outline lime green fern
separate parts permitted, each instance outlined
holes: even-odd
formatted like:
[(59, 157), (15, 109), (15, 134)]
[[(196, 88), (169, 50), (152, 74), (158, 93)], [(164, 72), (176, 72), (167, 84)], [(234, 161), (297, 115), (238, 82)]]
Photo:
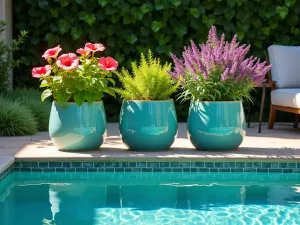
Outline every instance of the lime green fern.
[(117, 73), (119, 79), (123, 85), (124, 89), (115, 89), (118, 94), (124, 99), (131, 100), (165, 100), (169, 99), (171, 94), (175, 92), (179, 85), (179, 82), (175, 82), (169, 74), (168, 71), (172, 70), (171, 69), (171, 64), (167, 63), (162, 65), (159, 58), (154, 58), (151, 51), (149, 49), (148, 54), (148, 59), (141, 53), (140, 66), (135, 62), (131, 63), (132, 70), (132, 74), (129, 73), (129, 71), (123, 68), (121, 73)]

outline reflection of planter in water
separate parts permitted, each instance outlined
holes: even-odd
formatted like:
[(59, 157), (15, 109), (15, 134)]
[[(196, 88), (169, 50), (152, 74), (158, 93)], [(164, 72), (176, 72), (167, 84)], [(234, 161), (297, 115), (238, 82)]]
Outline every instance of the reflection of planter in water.
[(170, 148), (174, 141), (176, 137), (177, 131), (177, 120), (176, 113), (173, 100), (159, 101), (144, 101), (124, 100), (122, 106), (120, 116), (120, 132), (122, 140), (131, 150), (145, 150), (151, 151), (166, 150)]
[(242, 142), (244, 137), (246, 133), (246, 125), (243, 108), (242, 102), (238, 101), (222, 102), (208, 102), (194, 101), (196, 102), (191, 102), (190, 106), (187, 127), (188, 125), (188, 136), (190, 140), (197, 150), (233, 150), (237, 149)]
[(104, 108), (102, 100), (101, 102), (96, 102), (89, 104), (84, 102), (80, 107), (74, 103), (68, 103), (63, 106), (53, 101), (50, 117), (49, 126), (49, 131), (50, 137), (55, 146), (60, 150), (78, 151), (83, 150), (93, 150), (97, 149), (101, 146), (105, 139), (106, 135), (106, 118)]
[(121, 194), (123, 206), (124, 207), (134, 208), (140, 210), (152, 210), (162, 208), (172, 208), (176, 206), (177, 198), (177, 187), (164, 185), (128, 185), (126, 186), (122, 186), (122, 194)]
[(190, 209), (202, 209), (215, 207), (235, 204), (239, 205), (244, 203), (245, 199), (245, 194), (246, 194), (245, 190), (246, 188), (242, 186), (235, 186), (215, 185), (203, 186), (205, 185), (201, 186), (188, 187), (186, 197), (190, 204)]

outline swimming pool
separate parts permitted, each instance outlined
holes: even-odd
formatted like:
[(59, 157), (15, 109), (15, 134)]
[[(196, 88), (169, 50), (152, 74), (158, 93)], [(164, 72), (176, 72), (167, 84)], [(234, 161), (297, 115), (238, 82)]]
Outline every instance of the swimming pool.
[(0, 225), (33, 225), (38, 224), (47, 225), (87, 225), (110, 224), (178, 224), (182, 225), (197, 224), (251, 224), (286, 224), (300, 224), (300, 174), (258, 173), (178, 173), (174, 172), (158, 173), (118, 173), (70, 172), (66, 173), (54, 172), (43, 173), (39, 172), (13, 172), (0, 182)]

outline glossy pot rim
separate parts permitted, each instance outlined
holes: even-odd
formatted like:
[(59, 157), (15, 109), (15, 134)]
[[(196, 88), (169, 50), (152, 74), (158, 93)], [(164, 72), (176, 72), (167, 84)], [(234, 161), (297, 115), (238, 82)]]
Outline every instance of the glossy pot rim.
[[(100, 103), (104, 101), (102, 100), (98, 101), (95, 101), (91, 103), (85, 102), (83, 102), (83, 104), (87, 104)], [(67, 104), (76, 104), (76, 102), (66, 102), (68, 103), (64, 103)], [(53, 104), (54, 103), (60, 104), (55, 100), (53, 100)]]
[(237, 101), (203, 101), (197, 100), (195, 101), (191, 101), (192, 104), (193, 102), (196, 103), (202, 102), (205, 103), (236, 103), (243, 102), (241, 100)]
[(133, 102), (142, 102), (149, 103), (154, 102), (152, 103), (159, 102), (173, 102), (174, 100), (173, 99), (165, 100), (131, 100), (123, 99), (123, 103), (124, 101)]

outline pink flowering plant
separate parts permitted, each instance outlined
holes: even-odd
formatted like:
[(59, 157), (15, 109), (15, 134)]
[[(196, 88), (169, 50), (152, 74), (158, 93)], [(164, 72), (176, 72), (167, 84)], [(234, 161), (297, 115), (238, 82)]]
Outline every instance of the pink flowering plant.
[(194, 101), (239, 101), (245, 99), (251, 100), (250, 92), (256, 85), (260, 84), (264, 81), (266, 73), (270, 70), (271, 65), (266, 65), (266, 62), (260, 62), (260, 59), (252, 56), (248, 58), (245, 58), (251, 46), (241, 45), (237, 41), (237, 35), (234, 36), (231, 42), (226, 42), (224, 33), (219, 40), (216, 28), (213, 26), (209, 32), (206, 44), (200, 44), (198, 48), (192, 40), (191, 45), (184, 48), (182, 60), (172, 54), (171, 55), (175, 65), (174, 70), (170, 73), (174, 79), (181, 81), (181, 84), (184, 90), (181, 96), (184, 99), (190, 99)]
[(46, 88), (43, 92), (41, 97), (42, 101), (46, 98), (52, 95), (57, 102), (62, 105), (68, 102), (76, 102), (76, 104), (80, 106), (85, 102), (91, 103), (102, 99), (105, 93), (115, 96), (114, 90), (110, 85), (114, 86), (115, 82), (111, 77), (113, 72), (117, 70), (118, 62), (111, 57), (96, 57), (95, 53), (99, 51), (102, 52), (106, 48), (101, 44), (86, 43), (84, 48), (77, 49), (78, 56), (73, 53), (62, 54), (58, 56), (62, 49), (58, 44), (58, 46), (47, 50), (42, 56), (48, 63), (46, 66), (38, 67), (32, 69), (32, 76), (40, 79), (41, 83), (40, 88)]

